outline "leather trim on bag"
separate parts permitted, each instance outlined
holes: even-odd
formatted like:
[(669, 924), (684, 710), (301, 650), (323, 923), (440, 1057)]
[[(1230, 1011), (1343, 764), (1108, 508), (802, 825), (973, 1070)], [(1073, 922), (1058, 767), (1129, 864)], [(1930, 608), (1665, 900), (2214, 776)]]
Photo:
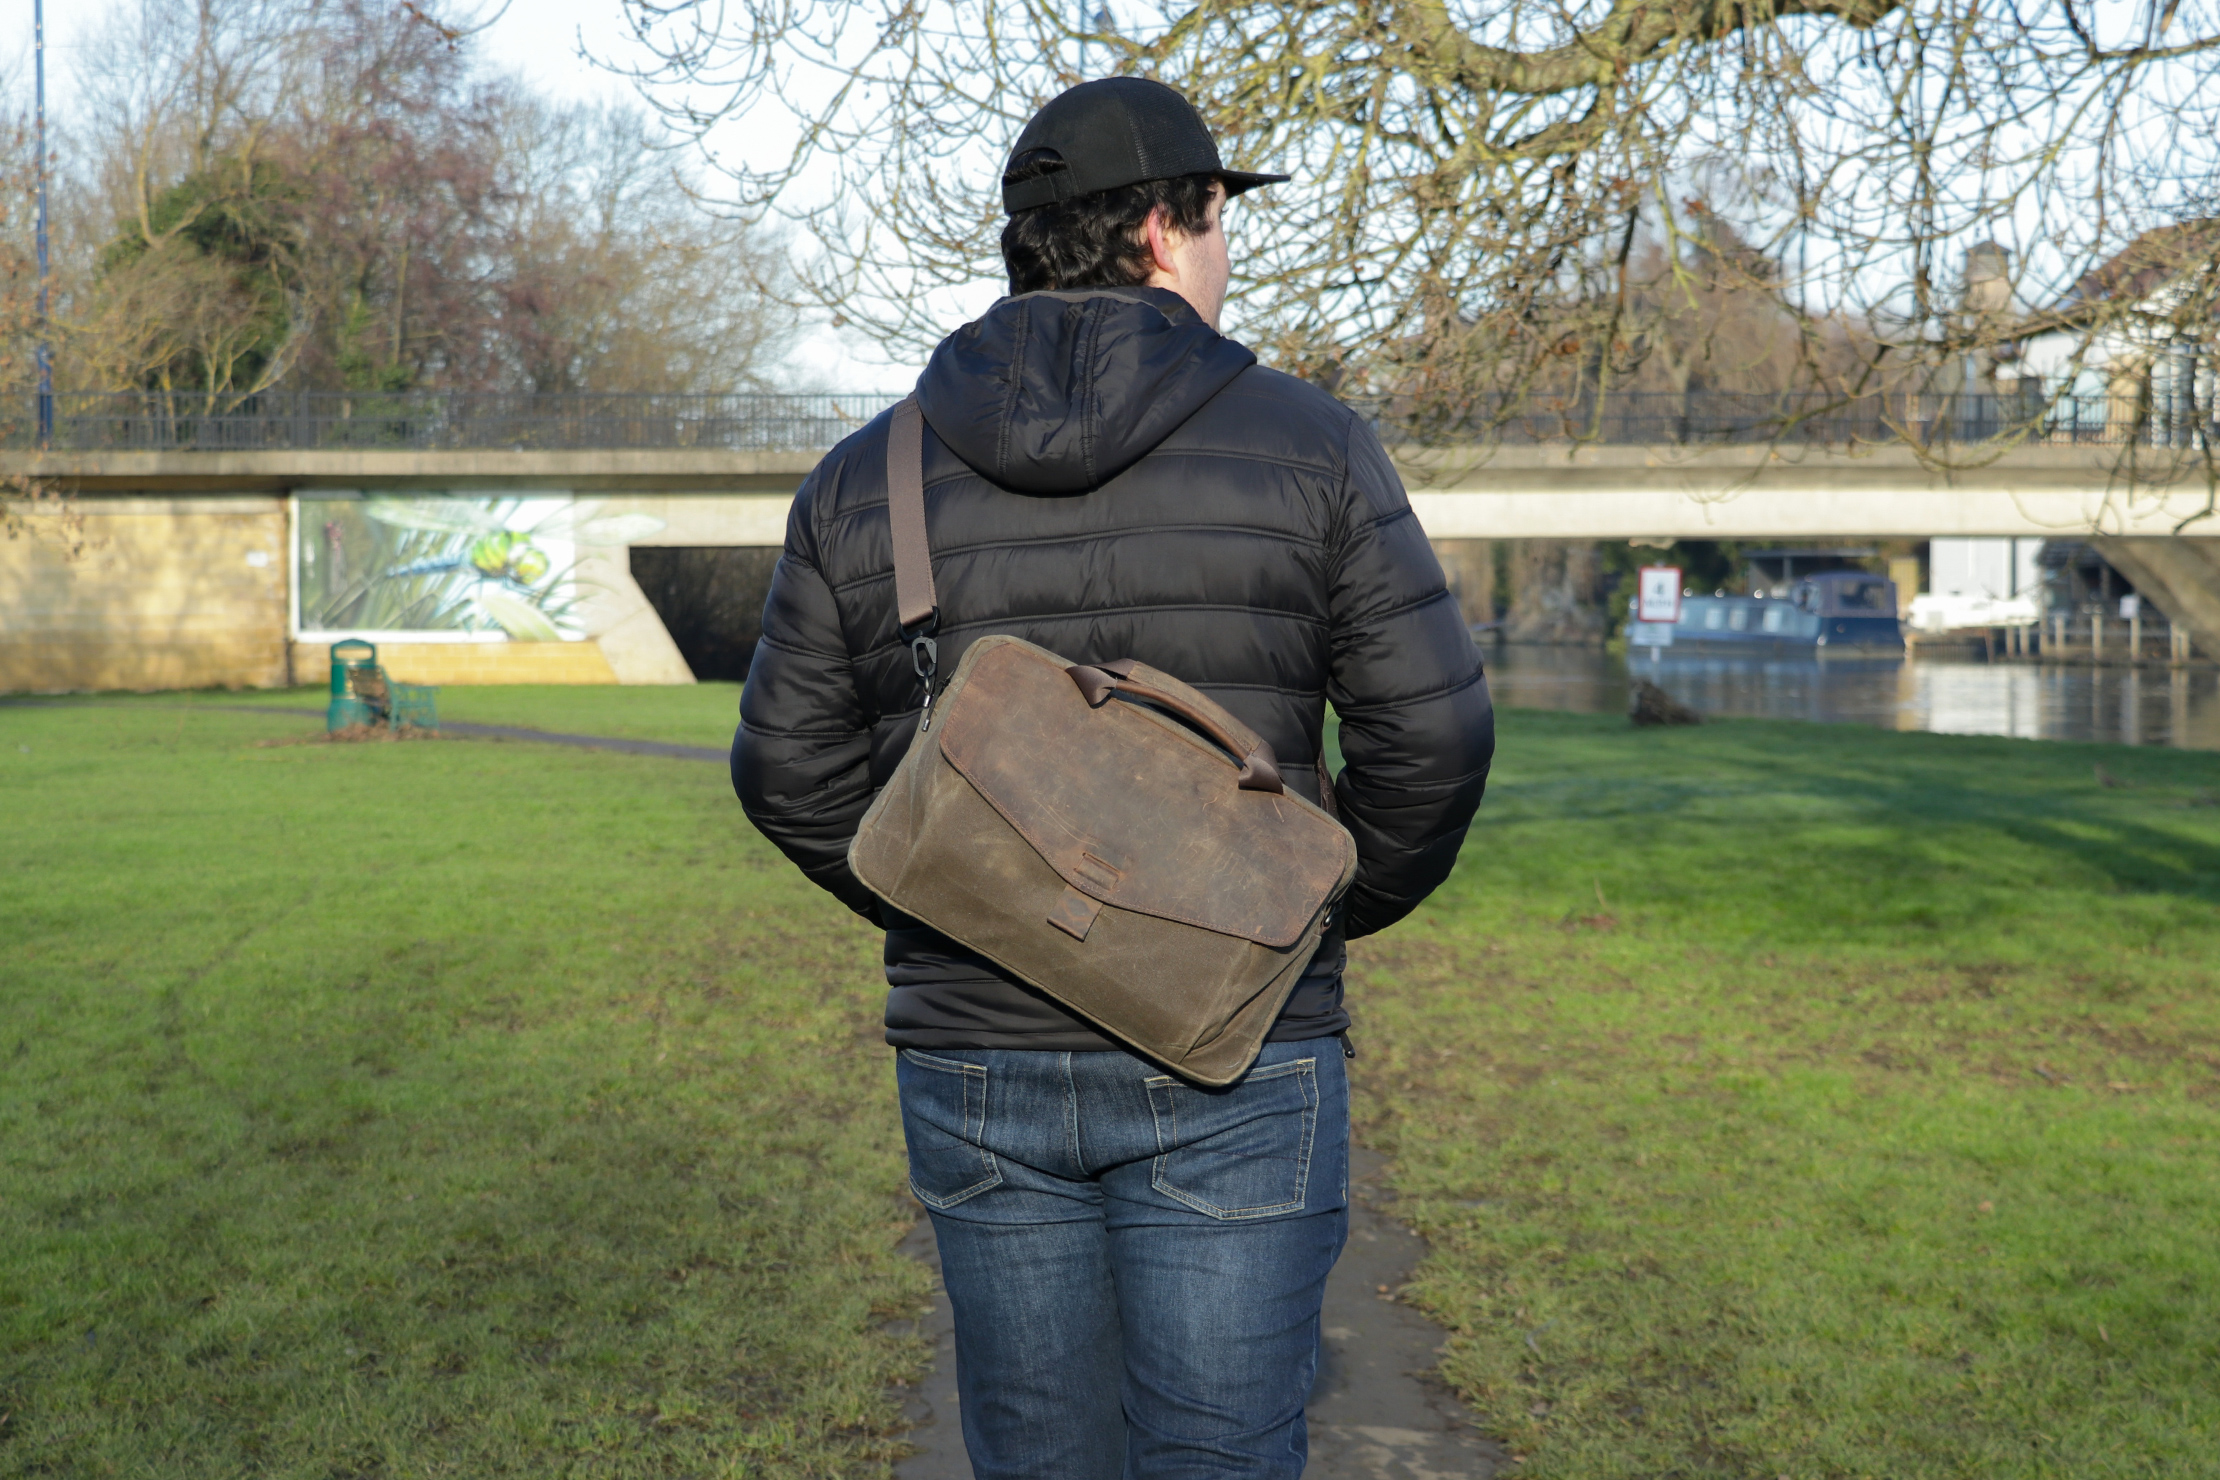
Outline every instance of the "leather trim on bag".
[(1079, 942), (1084, 942), (1103, 906), (1099, 901), (1068, 886), (1047, 917), (1047, 922)]

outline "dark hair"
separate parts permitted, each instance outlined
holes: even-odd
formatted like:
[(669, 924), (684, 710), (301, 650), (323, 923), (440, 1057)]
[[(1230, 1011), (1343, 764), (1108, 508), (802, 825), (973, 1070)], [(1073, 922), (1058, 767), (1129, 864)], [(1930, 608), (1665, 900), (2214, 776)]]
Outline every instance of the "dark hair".
[[(1201, 236), (1209, 227), (1209, 205), (1219, 180), (1214, 175), (1199, 174), (1132, 184), (1014, 213), (1003, 229), (1001, 245), (1012, 295), (1045, 289), (1133, 285), (1145, 282), (1154, 264), (1142, 227), (1153, 210), (1164, 207), (1172, 227), (1187, 236)], [(1061, 155), (1051, 149), (1036, 149), (1015, 158), (1003, 177), (1007, 185), (1059, 172), (1066, 167)]]

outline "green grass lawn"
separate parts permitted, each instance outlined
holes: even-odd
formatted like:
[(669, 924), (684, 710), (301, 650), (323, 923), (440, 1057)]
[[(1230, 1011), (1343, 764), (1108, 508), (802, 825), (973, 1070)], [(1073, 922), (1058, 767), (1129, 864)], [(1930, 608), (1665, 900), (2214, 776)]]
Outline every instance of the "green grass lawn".
[[(921, 1355), (887, 1320), (916, 1310), (924, 1279), (893, 1247), (908, 1219), (872, 935), (807, 886), (744, 824), (720, 766), (510, 743), (293, 744), (314, 722), (210, 705), (318, 706), (311, 691), (0, 709), (0, 1272), (0, 1476), (874, 1476), (900, 1445), (889, 1388)], [(2220, 805), (2220, 757), (1747, 722), (1647, 733), (1601, 717), (1507, 713), (1496, 783), (1455, 879), (1417, 917), (1356, 952), (1361, 1133), (1394, 1156), (1401, 1207), (1435, 1243), (1409, 1295), (1452, 1330), (1444, 1372), (1540, 1477), (2220, 1476)], [(730, 737), (732, 689), (443, 690), (446, 717), (719, 746)]]
[(1646, 733), (1598, 717), (1506, 715), (1497, 781), (1453, 880), (1415, 920), (1358, 949), (1362, 1132), (1395, 1157), (1403, 1210), (1434, 1242), (1410, 1296), (1453, 1330), (1444, 1371), (1539, 1476), (2172, 1477), (2220, 1475), (2220, 805), (2220, 756), (1750, 722)]
[[(314, 724), (186, 707), (169, 700), (0, 711), (0, 802), (10, 837), (0, 877), (0, 1476), (822, 1476), (882, 1473), (897, 1414), (886, 1385), (916, 1369), (918, 1345), (879, 1328), (919, 1304), (927, 1281), (893, 1246), (908, 1222), (877, 1015), (876, 942), (750, 832), (719, 766), (511, 743), (257, 746)], [(603, 690), (586, 729), (623, 727), (640, 691)], [(731, 699), (711, 692), (673, 738), (693, 739)]]

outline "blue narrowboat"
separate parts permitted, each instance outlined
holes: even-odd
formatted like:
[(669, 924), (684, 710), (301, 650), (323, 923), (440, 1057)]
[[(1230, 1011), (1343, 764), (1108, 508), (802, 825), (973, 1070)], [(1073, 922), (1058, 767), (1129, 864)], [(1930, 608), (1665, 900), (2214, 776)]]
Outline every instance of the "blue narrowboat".
[(1785, 596), (1685, 596), (1677, 623), (1628, 623), (1629, 648), (1668, 644), (1680, 652), (1780, 656), (1804, 652), (1817, 657), (1859, 657), (1900, 654), (1905, 650), (1895, 585), (1888, 578), (1861, 571), (1837, 570), (1798, 580)]

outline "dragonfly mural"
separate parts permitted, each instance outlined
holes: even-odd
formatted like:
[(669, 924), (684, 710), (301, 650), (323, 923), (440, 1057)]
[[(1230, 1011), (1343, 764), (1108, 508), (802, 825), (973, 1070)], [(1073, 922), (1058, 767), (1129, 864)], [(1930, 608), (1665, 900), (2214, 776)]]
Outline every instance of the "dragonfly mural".
[(565, 502), (534, 517), (527, 500), (466, 501), (380, 498), (368, 502), (367, 517), (390, 527), (457, 537), (460, 549), (431, 558), (419, 559), (386, 572), (391, 579), (442, 575), (514, 640), (555, 641), (563, 637), (557, 623), (569, 611), (569, 569), (558, 569), (542, 544), (617, 546), (660, 532), (664, 521), (645, 514), (579, 518), (580, 507)]
[(557, 641), (576, 636), (576, 549), (581, 546), (623, 546), (661, 531), (664, 522), (648, 515), (604, 515), (567, 497), (523, 497), (471, 500), (440, 495), (321, 501), (322, 521), (313, 520), (304, 499), (302, 524), (303, 628), (398, 631), (500, 631), (519, 641)]

